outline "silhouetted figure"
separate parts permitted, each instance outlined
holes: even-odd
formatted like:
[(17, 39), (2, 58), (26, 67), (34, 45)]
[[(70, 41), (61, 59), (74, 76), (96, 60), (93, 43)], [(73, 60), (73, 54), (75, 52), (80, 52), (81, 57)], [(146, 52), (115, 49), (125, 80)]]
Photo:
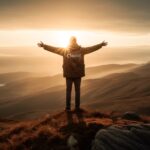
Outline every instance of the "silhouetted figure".
[(71, 107), (71, 98), (72, 84), (74, 84), (75, 88), (75, 108), (76, 110), (80, 110), (80, 91), (81, 79), (84, 75), (85, 77), (85, 72), (84, 55), (85, 55), (95, 51), (107, 45), (107, 42), (103, 41), (102, 43), (89, 47), (83, 47), (77, 44), (77, 42), (76, 37), (71, 37), (69, 46), (67, 48), (55, 47), (48, 45), (47, 45), (42, 42), (38, 43), (39, 48), (40, 47), (43, 47), (44, 49), (49, 51), (60, 55), (63, 56), (63, 75), (66, 79), (66, 111), (70, 111)]

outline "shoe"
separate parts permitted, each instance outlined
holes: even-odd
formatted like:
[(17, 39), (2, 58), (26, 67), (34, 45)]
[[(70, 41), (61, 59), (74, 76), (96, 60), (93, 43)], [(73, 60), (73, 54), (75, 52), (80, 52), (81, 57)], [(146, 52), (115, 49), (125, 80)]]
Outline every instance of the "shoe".
[(66, 112), (70, 112), (72, 110), (69, 108), (65, 108), (65, 110)]
[(82, 109), (80, 108), (75, 108), (75, 110), (73, 111), (78, 112), (82, 112)]

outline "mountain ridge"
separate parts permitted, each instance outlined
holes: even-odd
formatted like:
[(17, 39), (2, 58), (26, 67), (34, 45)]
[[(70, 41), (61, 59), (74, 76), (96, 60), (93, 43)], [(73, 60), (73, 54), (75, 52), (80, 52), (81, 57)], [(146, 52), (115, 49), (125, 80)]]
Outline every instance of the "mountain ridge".
[[(104, 111), (111, 110), (116, 110), (116, 109), (120, 110), (127, 111), (131, 110), (146, 114), (150, 114), (149, 110), (150, 84), (149, 86), (150, 81), (149, 74), (141, 73), (142, 68), (146, 68), (146, 72), (150, 72), (147, 68), (148, 68), (149, 64), (144, 64), (139, 67), (126, 72), (111, 74), (102, 78), (96, 79), (90, 79), (84, 80), (81, 89), (82, 93), (81, 97), (82, 97), (81, 105), (88, 107), (92, 109), (100, 109)], [(29, 95), (16, 98), (11, 97), (11, 101), (0, 107), (1, 116), (7, 116), (15, 114), (26, 113), (30, 115), (31, 110), (38, 113), (38, 111), (46, 110), (45, 112), (49, 110), (51, 111), (58, 110), (61, 108), (64, 108), (65, 100), (65, 85), (59, 85), (53, 87), (47, 88), (35, 93)], [(8, 100), (10, 99), (5, 99), (4, 102)], [(9, 103), (12, 101), (14, 103)]]

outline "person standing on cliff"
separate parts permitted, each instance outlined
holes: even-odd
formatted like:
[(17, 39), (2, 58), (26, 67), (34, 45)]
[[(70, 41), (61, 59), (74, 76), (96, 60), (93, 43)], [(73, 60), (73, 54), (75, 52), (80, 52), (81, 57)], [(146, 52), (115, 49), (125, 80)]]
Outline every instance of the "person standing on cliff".
[(81, 78), (85, 76), (85, 71), (84, 56), (97, 50), (98, 50), (104, 46), (107, 46), (107, 42), (103, 41), (103, 42), (93, 46), (87, 47), (83, 47), (79, 45), (78, 45), (76, 37), (72, 36), (70, 39), (70, 43), (68, 47), (66, 48), (56, 47), (44, 44), (43, 42), (38, 43), (38, 46), (43, 48), (46, 50), (57, 54), (63, 56), (63, 75), (66, 79), (66, 106), (65, 110), (68, 111), (72, 110), (71, 109), (71, 96), (72, 86), (74, 83), (75, 91), (75, 110), (79, 111), (80, 109), (80, 94)]

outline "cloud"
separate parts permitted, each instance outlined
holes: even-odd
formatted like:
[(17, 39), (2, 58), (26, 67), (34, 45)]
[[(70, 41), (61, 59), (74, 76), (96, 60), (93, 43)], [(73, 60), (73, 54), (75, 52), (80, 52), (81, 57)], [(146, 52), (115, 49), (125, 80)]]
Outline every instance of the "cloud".
[(7, 0), (0, 0), (0, 18), (1, 20), (0, 29), (33, 28), (44, 28), (75, 29), (89, 29), (118, 31), (131, 32), (150, 32), (150, 0), (84, 0), (80, 1), (78, 0), (74, 1), (66, 0), (42, 0), (44, 1), (38, 0), (15, 0), (11, 1)]

